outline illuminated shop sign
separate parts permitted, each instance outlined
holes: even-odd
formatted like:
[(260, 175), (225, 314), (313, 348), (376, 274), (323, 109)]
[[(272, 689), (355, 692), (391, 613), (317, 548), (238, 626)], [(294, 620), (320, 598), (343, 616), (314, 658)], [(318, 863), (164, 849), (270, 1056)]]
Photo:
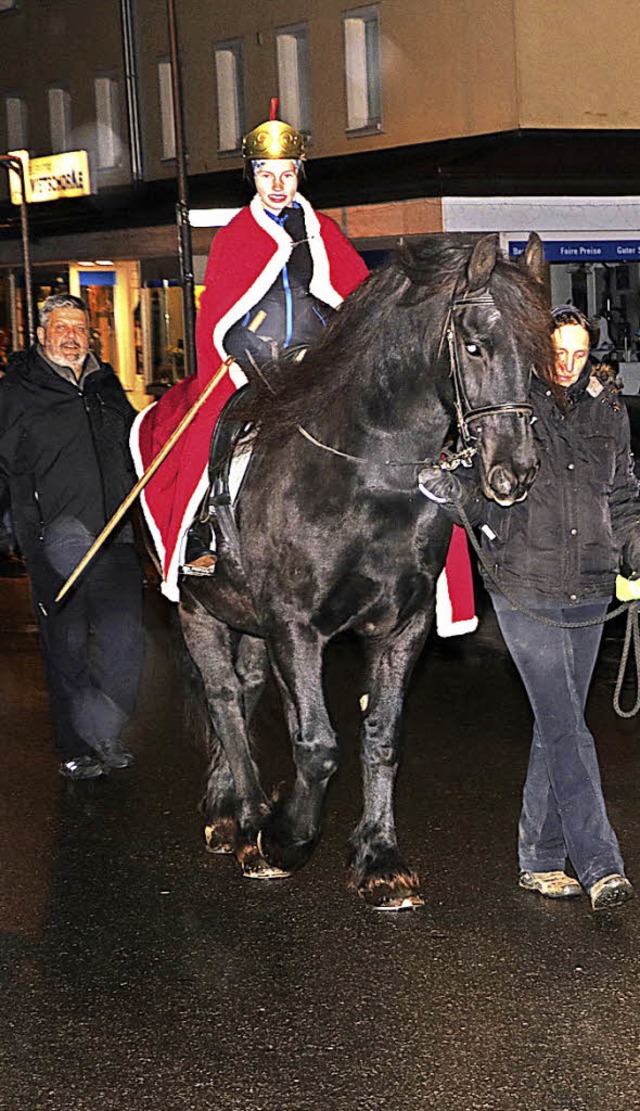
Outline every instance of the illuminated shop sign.
[[(34, 203), (83, 196), (91, 193), (88, 155), (87, 151), (68, 152), (29, 160), (27, 151), (9, 152), (22, 160), (25, 173), (27, 203)], [(9, 174), (11, 185), (11, 199), (14, 204), (20, 204), (22, 199), (19, 176), (13, 172)]]
[[(592, 240), (547, 240), (543, 241), (545, 262), (589, 262), (600, 261), (607, 262), (640, 261), (640, 239), (596, 239)], [(527, 241), (509, 241), (509, 256), (516, 257), (524, 252)]]

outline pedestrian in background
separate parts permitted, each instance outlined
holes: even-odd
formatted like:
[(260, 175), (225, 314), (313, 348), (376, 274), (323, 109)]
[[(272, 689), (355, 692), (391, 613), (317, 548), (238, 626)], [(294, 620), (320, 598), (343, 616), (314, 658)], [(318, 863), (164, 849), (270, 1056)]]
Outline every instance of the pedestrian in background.
[[(588, 319), (576, 307), (564, 305), (552, 310), (552, 340), (557, 358), (548, 381), (534, 375), (531, 394), (540, 470), (524, 502), (503, 509), (457, 479), (430, 468), (420, 474), (425, 489), (456, 518), (455, 505), (462, 504), (473, 521), (483, 524), (483, 548), (490, 573), (482, 569), (504, 640), (523, 680), (534, 716), (534, 729), (519, 825), (518, 848), (521, 887), (555, 899), (588, 893), (594, 910), (626, 902), (634, 893), (626, 877), (620, 847), (606, 811), (594, 739), (585, 721), (585, 705), (617, 573), (640, 574), (640, 504), (630, 448), (629, 422), (615, 382), (602, 382), (593, 374), (589, 358), (590, 334)], [(565, 872), (569, 860), (578, 880)]]
[(122, 739), (122, 731), (134, 709), (142, 661), (142, 576), (130, 521), (124, 521), (60, 605), (54, 602), (57, 592), (135, 483), (127, 437), (136, 414), (112, 368), (89, 351), (89, 319), (84, 301), (64, 293), (48, 297), (41, 309), (36, 345), (11, 357), (0, 385), (0, 495), (9, 494), (17, 540), (29, 574), (46, 667), (51, 713), (62, 776), (72, 779), (96, 778), (108, 768), (126, 768), (134, 758)]

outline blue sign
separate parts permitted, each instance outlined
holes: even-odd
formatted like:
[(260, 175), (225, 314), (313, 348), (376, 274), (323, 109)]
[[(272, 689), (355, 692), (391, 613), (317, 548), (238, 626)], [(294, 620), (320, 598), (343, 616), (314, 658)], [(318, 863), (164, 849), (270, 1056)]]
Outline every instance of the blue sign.
[(116, 271), (99, 271), (78, 271), (79, 283), (81, 287), (94, 286), (116, 286)]
[[(640, 261), (640, 239), (613, 239), (609, 240), (547, 240), (543, 242), (545, 262), (585, 262), (604, 261), (613, 262)], [(509, 255), (514, 258), (523, 253), (527, 241), (509, 241)]]

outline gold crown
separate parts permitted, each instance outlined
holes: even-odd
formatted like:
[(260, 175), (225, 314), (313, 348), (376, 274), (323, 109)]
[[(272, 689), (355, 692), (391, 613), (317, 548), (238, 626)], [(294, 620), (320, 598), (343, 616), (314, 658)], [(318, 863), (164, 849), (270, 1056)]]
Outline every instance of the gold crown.
[(272, 98), (270, 108), (270, 119), (258, 126), (244, 137), (242, 147), (242, 153), (245, 159), (249, 160), (262, 159), (305, 159), (305, 136), (289, 125), (275, 118), (278, 102), (276, 98)]
[(289, 125), (279, 120), (269, 120), (255, 128), (243, 139), (242, 153), (246, 160), (262, 159), (305, 159), (305, 136)]

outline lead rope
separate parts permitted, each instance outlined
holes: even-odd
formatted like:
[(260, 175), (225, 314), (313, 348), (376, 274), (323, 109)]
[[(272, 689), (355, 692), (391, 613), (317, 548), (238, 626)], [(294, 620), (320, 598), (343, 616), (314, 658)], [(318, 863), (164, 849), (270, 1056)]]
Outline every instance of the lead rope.
[[(468, 538), (489, 580), (515, 609), (543, 625), (561, 628), (586, 628), (606, 623), (627, 611), (627, 620), (624, 643), (616, 681), (613, 699), (613, 708), (617, 715), (623, 718), (630, 718), (636, 715), (640, 709), (640, 639), (639, 610), (640, 602), (624, 602), (605, 615), (603, 619), (594, 619), (577, 622), (562, 622), (547, 618), (516, 602), (511, 593), (498, 583), (493, 572), (489, 567), (467, 516), (461, 505), (455, 505), (456, 511), (459, 515)], [(620, 703), (620, 697), (625, 676), (632, 642), (634, 649), (636, 699), (632, 709), (627, 711), (623, 710)]]
[[(613, 698), (613, 707), (617, 715), (627, 719), (636, 715), (640, 709), (640, 643), (639, 602), (629, 602), (628, 607), (627, 620), (624, 643)], [(620, 698), (628, 661), (631, 643), (633, 643), (635, 672), (636, 694), (636, 699), (632, 708), (626, 711), (621, 708)]]

